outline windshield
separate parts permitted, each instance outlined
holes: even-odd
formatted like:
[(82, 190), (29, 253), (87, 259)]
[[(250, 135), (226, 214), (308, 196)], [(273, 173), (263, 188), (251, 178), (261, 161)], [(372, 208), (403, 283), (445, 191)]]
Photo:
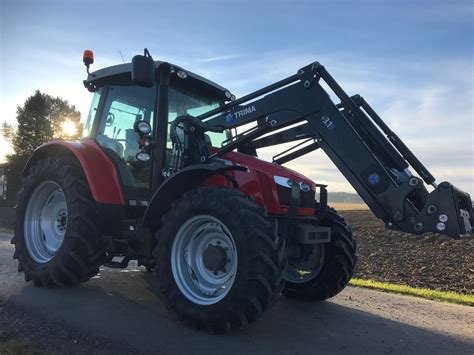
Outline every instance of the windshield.
[[(176, 88), (170, 87), (169, 96), (169, 122), (171, 123), (176, 117), (187, 114), (194, 116), (198, 116), (220, 106), (220, 101), (203, 96), (198, 93), (193, 93), (182, 88)], [(226, 131), (221, 133), (209, 132), (206, 133), (213, 147), (220, 147), (225, 140), (229, 138), (229, 132)], [(170, 147), (171, 143), (168, 137), (168, 146)]]
[[(110, 86), (107, 101), (103, 115), (107, 115), (109, 120), (103, 119), (99, 129), (98, 136), (103, 135), (124, 142), (126, 138), (126, 132), (133, 128), (134, 121), (141, 120), (152, 121), (154, 111), (156, 86), (153, 88), (146, 88), (135, 86), (115, 86)], [(219, 100), (204, 96), (198, 93), (194, 93), (184, 88), (177, 88), (171, 86), (169, 90), (169, 115), (168, 122), (171, 123), (177, 116), (188, 114), (193, 116), (197, 116), (216, 108), (221, 104)], [(92, 123), (94, 119), (102, 91), (102, 88), (95, 92), (88, 117), (84, 127), (83, 138), (89, 137), (91, 131)], [(207, 132), (207, 135), (213, 147), (220, 147), (222, 142), (228, 138), (229, 132), (220, 133)], [(168, 131), (168, 147), (171, 147)], [(115, 120), (115, 116), (119, 116), (119, 120)]]

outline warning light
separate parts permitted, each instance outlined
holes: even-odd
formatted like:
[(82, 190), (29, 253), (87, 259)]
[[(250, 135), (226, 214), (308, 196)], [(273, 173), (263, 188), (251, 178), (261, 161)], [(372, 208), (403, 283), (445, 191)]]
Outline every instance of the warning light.
[(94, 55), (92, 50), (84, 50), (83, 55), (83, 60), (84, 64), (88, 67), (90, 65), (94, 63)]

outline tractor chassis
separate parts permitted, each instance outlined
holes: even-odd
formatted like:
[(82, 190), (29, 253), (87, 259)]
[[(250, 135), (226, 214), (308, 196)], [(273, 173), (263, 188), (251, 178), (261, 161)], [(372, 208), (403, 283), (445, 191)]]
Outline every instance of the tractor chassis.
[[(107, 253), (107, 260), (103, 265), (112, 268), (127, 268), (130, 261), (137, 260), (139, 266), (143, 265), (148, 269), (154, 269), (156, 261), (152, 254), (154, 247), (154, 237), (151, 229), (143, 225), (143, 218), (130, 218), (130, 216), (136, 216), (145, 212), (144, 207), (117, 206), (100, 204), (101, 215), (105, 217), (104, 228), (104, 242)], [(304, 217), (296, 215), (300, 198), (300, 190), (295, 186), (292, 190), (291, 206), (289, 206), (286, 215), (268, 215), (274, 230), (275, 240), (288, 245), (306, 245), (321, 243), (329, 243), (331, 239), (331, 228), (319, 225), (327, 210), (327, 191), (324, 185), (317, 185), (320, 189), (320, 201), (314, 205), (317, 212), (317, 217)], [(122, 216), (120, 223), (115, 222), (118, 214)]]

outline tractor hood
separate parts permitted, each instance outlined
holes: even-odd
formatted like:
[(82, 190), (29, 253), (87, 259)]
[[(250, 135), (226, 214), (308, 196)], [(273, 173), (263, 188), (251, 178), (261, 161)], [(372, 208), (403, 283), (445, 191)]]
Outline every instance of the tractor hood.
[(316, 192), (316, 184), (310, 179), (292, 170), (277, 164), (261, 160), (255, 157), (240, 153), (234, 152), (230, 152), (222, 156), (223, 162), (227, 164), (240, 165), (249, 169), (245, 172), (234, 172), (235, 181), (239, 184), (239, 189), (245, 194), (252, 197), (258, 204), (265, 205), (269, 214), (282, 215), (286, 214), (288, 209), (292, 203), (292, 188), (295, 184), (299, 185), (300, 195), (299, 206), (297, 214), (301, 216), (313, 216), (314, 212)]
[(224, 159), (229, 160), (233, 163), (241, 165), (247, 167), (251, 170), (255, 170), (265, 174), (275, 181), (275, 177), (281, 177), (293, 180), (299, 183), (303, 182), (309, 185), (313, 191), (315, 188), (315, 182), (303, 175), (291, 169), (282, 166), (276, 163), (271, 163), (252, 156), (236, 152), (231, 152), (224, 155)]

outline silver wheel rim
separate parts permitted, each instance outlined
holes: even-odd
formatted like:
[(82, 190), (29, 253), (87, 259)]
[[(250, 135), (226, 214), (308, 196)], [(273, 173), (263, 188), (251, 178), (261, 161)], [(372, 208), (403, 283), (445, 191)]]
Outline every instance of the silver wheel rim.
[[(184, 296), (193, 303), (200, 305), (212, 305), (223, 299), (231, 289), (236, 277), (238, 261), (236, 245), (228, 228), (218, 219), (209, 215), (199, 215), (190, 219), (180, 227), (173, 242), (171, 254), (171, 266), (174, 279), (178, 287)], [(219, 255), (215, 258), (209, 257)]]
[(294, 283), (305, 283), (314, 279), (320, 272), (324, 263), (325, 255), (325, 251), (324, 244), (318, 243), (317, 244), (309, 245), (307, 246), (314, 248), (311, 252), (308, 260), (303, 260), (297, 259), (293, 260), (289, 257), (287, 266), (284, 272), (284, 280)]
[(62, 245), (66, 231), (68, 214), (66, 199), (63, 191), (57, 183), (52, 181), (44, 181), (36, 187), (31, 196), (27, 205), (24, 222), (24, 235), (26, 247), (29, 254), (33, 260), (39, 263), (46, 263), (53, 259)]

